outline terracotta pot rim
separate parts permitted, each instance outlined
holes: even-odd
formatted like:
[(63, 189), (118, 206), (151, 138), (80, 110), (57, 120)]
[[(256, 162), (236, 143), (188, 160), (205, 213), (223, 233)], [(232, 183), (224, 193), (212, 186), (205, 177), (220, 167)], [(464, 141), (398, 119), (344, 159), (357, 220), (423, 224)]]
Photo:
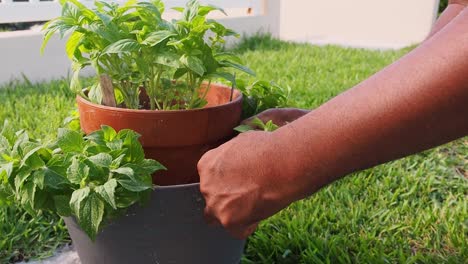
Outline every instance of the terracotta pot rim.
[[(80, 103), (87, 105), (91, 107), (100, 109), (101, 110), (116, 112), (120, 112), (140, 114), (163, 114), (186, 113), (190, 113), (209, 110), (214, 109), (223, 108), (238, 103), (243, 99), (243, 95), (241, 91), (237, 89), (234, 89), (234, 97), (237, 92), (238, 96), (232, 99), (234, 100), (227, 103), (218, 105), (201, 108), (184, 110), (155, 110), (139, 109), (139, 110), (123, 108), (113, 107), (96, 104), (87, 100), (78, 94), (76, 100)], [(222, 84), (211, 84), (217, 86), (211, 87), (217, 89), (231, 89), (231, 88)]]

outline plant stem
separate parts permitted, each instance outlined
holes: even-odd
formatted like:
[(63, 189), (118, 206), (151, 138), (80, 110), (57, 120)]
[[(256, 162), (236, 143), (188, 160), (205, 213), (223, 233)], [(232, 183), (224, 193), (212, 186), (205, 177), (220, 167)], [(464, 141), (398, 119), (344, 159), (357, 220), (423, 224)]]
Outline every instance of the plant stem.
[(156, 78), (156, 82), (154, 86), (155, 91), (153, 92), (155, 93), (153, 97), (154, 99), (154, 101), (158, 109), (161, 109), (161, 107), (158, 102), (156, 95), (156, 91), (159, 90), (160, 90), (158, 86), (159, 86), (161, 77), (164, 71), (161, 66), (161, 69), (160, 67), (159, 71)]
[[(201, 99), (205, 99), (207, 95), (207, 94), (209, 91), (211, 87), (211, 82), (213, 81), (209, 80), (208, 84), (201, 98)], [(201, 81), (200, 83), (199, 87), (201, 85)]]

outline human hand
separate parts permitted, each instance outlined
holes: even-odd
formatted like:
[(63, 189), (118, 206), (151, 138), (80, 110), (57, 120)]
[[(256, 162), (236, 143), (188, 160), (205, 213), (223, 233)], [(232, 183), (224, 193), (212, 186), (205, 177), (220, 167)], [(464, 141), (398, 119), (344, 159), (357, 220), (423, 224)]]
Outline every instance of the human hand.
[(305, 115), (311, 111), (307, 110), (294, 108), (277, 108), (275, 109), (269, 109), (255, 116), (245, 120), (241, 123), (246, 125), (250, 125), (253, 119), (257, 118), (261, 120), (265, 123), (271, 120), (274, 124), (281, 127), (288, 124)]
[(294, 196), (296, 184), (292, 184), (287, 172), (281, 165), (282, 156), (280, 147), (274, 133), (253, 131), (242, 134), (216, 149), (210, 151), (204, 155), (198, 164), (198, 168), (201, 184), (201, 191), (206, 201), (205, 215), (208, 222), (212, 224), (222, 224), (235, 238), (245, 238), (252, 234), (257, 226), (258, 222), (271, 216), (287, 206), (294, 201)]

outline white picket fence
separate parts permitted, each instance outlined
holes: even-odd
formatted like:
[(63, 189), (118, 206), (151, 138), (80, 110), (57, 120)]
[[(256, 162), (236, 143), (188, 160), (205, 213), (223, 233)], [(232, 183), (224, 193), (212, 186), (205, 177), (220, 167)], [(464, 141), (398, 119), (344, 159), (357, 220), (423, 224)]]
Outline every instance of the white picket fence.
[[(336, 0), (332, 1), (316, 0), (200, 0), (226, 9), (228, 18), (219, 14), (216, 18), (225, 25), (246, 36), (260, 32), (269, 33), (282, 40), (320, 44), (334, 44), (353, 47), (380, 49), (396, 49), (421, 42), (428, 34), (437, 16), (439, 0)], [(44, 55), (40, 57), (39, 50), (42, 40), (42, 33), (37, 30), (30, 31), (0, 32), (0, 84), (25, 75), (32, 81), (46, 80), (66, 76), (69, 72), (69, 61), (65, 54), (64, 41), (55, 36), (50, 42)], [(7, 23), (45, 21), (60, 15), (60, 5), (55, 1), (28, 0), (30, 2), (16, 2), (12, 0), (0, 0), (0, 24)], [(182, 6), (189, 0), (163, 0), (168, 8), (176, 6)], [(80, 0), (83, 4), (92, 5), (94, 0)]]

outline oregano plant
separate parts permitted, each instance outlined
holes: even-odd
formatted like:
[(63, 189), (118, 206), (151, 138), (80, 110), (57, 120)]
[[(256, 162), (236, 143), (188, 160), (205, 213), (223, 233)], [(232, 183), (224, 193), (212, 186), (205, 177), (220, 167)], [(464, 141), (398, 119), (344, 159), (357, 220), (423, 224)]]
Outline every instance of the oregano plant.
[(148, 97), (150, 109), (168, 110), (202, 108), (206, 103), (205, 97), (212, 80), (223, 79), (235, 84), (235, 78), (232, 71), (237, 70), (253, 75), (252, 71), (243, 65), (241, 59), (234, 54), (223, 50), (223, 44), (228, 36), (238, 37), (238, 34), (214, 20), (206, 18), (213, 11), (225, 12), (220, 8), (210, 5), (201, 5), (197, 0), (190, 0), (185, 7), (173, 8), (180, 13), (180, 18), (169, 21), (162, 18), (166, 8), (161, 0), (153, 0), (146, 2), (128, 1), (122, 5), (100, 1), (95, 1), (95, 8), (90, 9), (76, 0), (60, 0), (62, 7), (62, 15), (50, 21), (43, 28), (45, 33), (42, 52), (52, 35), (58, 32), (62, 37), (69, 36), (66, 45), (66, 53), (72, 61), (73, 74), (71, 80), (71, 89), (92, 101), (99, 104), (103, 101), (99, 79), (84, 92), (79, 79), (79, 74), (82, 69), (89, 66), (94, 68), (98, 76), (106, 75), (111, 78), (115, 93), (115, 98), (119, 106), (134, 109), (146, 108), (140, 99), (142, 93)]
[(155, 171), (164, 170), (164, 166), (154, 160), (145, 158), (142, 146), (138, 140), (139, 135), (131, 130), (123, 130), (116, 132), (113, 128), (105, 126), (87, 136), (79, 131), (66, 128), (59, 129), (57, 140), (46, 143), (33, 139), (24, 130), (15, 132), (6, 121), (0, 133), (0, 204), (15, 201), (33, 215), (43, 210), (52, 211), (63, 217), (73, 216), (84, 231), (93, 241), (97, 234), (107, 221), (125, 212), (128, 207), (136, 203), (142, 203), (146, 201), (153, 190), (152, 175)]

